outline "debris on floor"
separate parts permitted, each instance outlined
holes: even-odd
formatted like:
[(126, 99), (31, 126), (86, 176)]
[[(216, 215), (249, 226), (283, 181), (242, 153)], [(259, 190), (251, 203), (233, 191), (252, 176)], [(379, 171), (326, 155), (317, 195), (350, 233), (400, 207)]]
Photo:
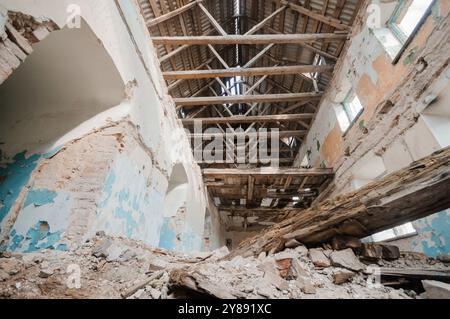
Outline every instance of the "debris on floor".
[[(450, 272), (450, 267), (440, 261), (415, 253), (401, 253), (395, 260), (379, 259), (375, 262), (363, 254), (357, 255), (350, 247), (337, 251), (320, 248), (308, 249), (299, 243), (278, 253), (245, 258), (237, 256), (230, 260), (224, 258), (229, 252), (226, 247), (207, 253), (184, 254), (148, 247), (139, 242), (127, 239), (109, 237), (100, 233), (74, 251), (47, 250), (28, 254), (4, 253), (0, 259), (0, 298), (120, 298), (141, 299), (206, 298), (249, 299), (267, 298), (294, 299), (337, 298), (341, 299), (358, 298), (381, 299), (448, 298), (449, 285), (432, 279), (448, 280)], [(391, 279), (393, 275), (412, 277), (423, 283), (422, 290), (391, 286), (373, 282), (371, 274), (374, 269), (378, 271), (382, 283), (385, 278)]]

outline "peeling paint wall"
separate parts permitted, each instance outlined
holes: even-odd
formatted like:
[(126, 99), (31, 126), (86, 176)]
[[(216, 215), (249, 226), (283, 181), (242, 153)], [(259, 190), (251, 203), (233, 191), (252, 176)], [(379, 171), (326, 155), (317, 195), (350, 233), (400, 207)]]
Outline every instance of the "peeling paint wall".
[[(153, 246), (164, 245), (170, 236), (170, 223), (165, 216), (165, 199), (171, 173), (176, 163), (182, 163), (188, 179), (187, 197), (176, 237), (181, 235), (181, 245), (175, 245), (170, 248), (181, 250), (198, 250), (202, 248), (205, 214), (208, 202), (200, 170), (193, 160), (187, 138), (181, 124), (177, 119), (174, 106), (167, 92), (143, 19), (135, 2), (127, 0), (112, 1), (92, 0), (43, 0), (36, 3), (0, 0), (0, 5), (7, 9), (39, 17), (51, 19), (63, 30), (68, 18), (67, 5), (80, 5), (82, 17), (110, 58), (123, 88), (123, 100), (119, 103), (106, 103), (102, 109), (97, 101), (91, 99), (91, 113), (84, 115), (76, 125), (56, 132), (49, 138), (33, 140), (34, 136), (24, 128), (22, 146), (17, 149), (13, 147), (3, 154), (0, 169), (0, 196), (1, 248), (17, 251), (30, 251), (38, 249), (72, 249), (100, 230), (112, 235), (134, 238)], [(51, 113), (57, 106), (43, 104), (35, 109), (42, 118), (42, 126), (48, 125), (47, 118), (52, 115), (42, 111), (46, 105)], [(218, 231), (212, 241), (218, 243), (223, 241)], [(15, 112), (11, 111), (8, 125), (14, 120)], [(62, 116), (54, 123), (63, 122), (66, 117)], [(65, 78), (55, 78), (64, 84)], [(14, 145), (14, 138), (10, 139), (9, 145)], [(12, 95), (11, 105), (17, 102)], [(93, 92), (97, 92), (93, 82)]]
[[(340, 194), (354, 189), (363, 172), (372, 170), (367, 161), (368, 156), (374, 157), (385, 169), (386, 174), (406, 166), (411, 162), (449, 145), (450, 127), (449, 105), (450, 73), (449, 63), (450, 55), (450, 3), (445, 0), (436, 0), (431, 12), (401, 56), (398, 62), (394, 64), (389, 53), (377, 36), (378, 28), (368, 27), (367, 20), (371, 13), (370, 4), (380, 5), (381, 11), (381, 23), (380, 27), (384, 27), (396, 7), (398, 1), (375, 1), (366, 1), (352, 31), (352, 36), (341, 59), (337, 64), (332, 82), (322, 101), (316, 118), (295, 162), (298, 167), (306, 154), (310, 165), (333, 167), (336, 173), (335, 183), (324, 193), (329, 196)], [(450, 233), (448, 212), (443, 212), (414, 223), (419, 235), (409, 241), (409, 249), (418, 249), (430, 255), (436, 255), (438, 251), (448, 252), (450, 244), (446, 239)], [(347, 132), (343, 133), (337, 120), (335, 110), (346, 98), (350, 92), (355, 92), (363, 105), (364, 110)]]

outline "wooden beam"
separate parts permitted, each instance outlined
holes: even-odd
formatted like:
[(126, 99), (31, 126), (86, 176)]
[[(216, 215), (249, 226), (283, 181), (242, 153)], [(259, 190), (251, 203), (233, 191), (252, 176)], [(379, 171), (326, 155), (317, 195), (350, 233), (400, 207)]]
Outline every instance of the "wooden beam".
[(245, 35), (249, 35), (253, 34), (259, 30), (264, 27), (265, 24), (274, 18), (279, 14), (284, 11), (287, 7), (288, 6), (283, 6), (281, 7), (275, 11), (270, 15), (257, 24), (255, 26), (245, 33)]
[(315, 12), (304, 7), (287, 1), (285, 0), (278, 0), (277, 2), (283, 5), (286, 5), (292, 10), (307, 16), (313, 19), (334, 27), (335, 28), (339, 30), (348, 31), (350, 31), (350, 27), (344, 24), (339, 20), (334, 18), (328, 17), (325, 16), (320, 13)]
[(181, 121), (185, 125), (193, 125), (197, 122), (203, 125), (217, 124), (234, 123), (243, 123), (266, 122), (292, 122), (301, 120), (305, 119), (309, 119), (313, 118), (314, 114), (310, 113), (304, 113), (300, 114), (286, 114), (278, 115), (280, 114), (273, 115), (251, 116), (243, 116), (221, 117), (197, 118), (182, 119)]
[(226, 77), (240, 76), (245, 77), (272, 75), (281, 75), (292, 74), (333, 72), (334, 65), (299, 65), (297, 66), (287, 66), (269, 67), (247, 68), (234, 68), (222, 69), (200, 70), (178, 71), (169, 71), (163, 72), (163, 76), (166, 80), (189, 79), (197, 79), (221, 77), (221, 78)]
[(284, 243), (293, 238), (305, 244), (317, 244), (331, 240), (335, 235), (347, 235), (362, 238), (381, 231), (440, 212), (450, 207), (450, 197), (448, 193), (450, 186), (450, 146), (413, 163), (408, 166), (394, 173), (385, 176), (355, 191), (326, 200), (307, 209), (302, 210), (294, 209), (287, 215), (287, 219), (271, 227), (254, 237), (243, 242), (226, 258), (232, 258), (237, 255), (246, 256), (257, 255), (263, 251), (269, 251), (276, 252), (284, 248)]
[(215, 36), (174, 36), (172, 37), (168, 36), (152, 37), (152, 42), (156, 45), (160, 44), (171, 45), (197, 45), (238, 44), (294, 44), (317, 41), (336, 42), (347, 40), (348, 35), (344, 34), (326, 33), (316, 33), (312, 34), (275, 34), (253, 35), (237, 35)]
[(292, 102), (296, 102), (301, 100), (314, 99), (320, 99), (324, 93), (320, 92), (311, 92), (309, 93), (299, 93), (277, 94), (255, 95), (246, 95), (224, 96), (195, 97), (181, 98), (174, 98), (173, 100), (176, 105), (194, 106), (197, 105), (203, 106), (204, 105), (217, 105), (229, 103), (233, 104), (242, 103), (249, 103), (253, 102), (260, 103)]
[(214, 27), (222, 36), (226, 36), (227, 34), (227, 33), (220, 25), (217, 21), (210, 13), (206, 8), (200, 1), (198, 4), (201, 9), (205, 14), (208, 19)]
[(166, 21), (177, 16), (182, 13), (190, 9), (199, 3), (199, 2), (200, 1), (196, 0), (185, 5), (170, 12), (153, 19), (148, 22), (147, 25), (148, 27), (152, 27), (157, 25), (162, 22)]
[(333, 169), (329, 168), (313, 168), (309, 169), (297, 168), (269, 167), (263, 167), (261, 168), (237, 169), (230, 168), (220, 169), (205, 169), (202, 171), (205, 178), (212, 178), (237, 177), (241, 177), (251, 175), (256, 178), (260, 177), (275, 176), (281, 176), (279, 175), (296, 177), (313, 176), (328, 176), (333, 175)]
[(249, 175), (248, 178), (248, 183), (247, 181), (248, 186), (247, 193), (247, 201), (249, 202), (253, 200), (253, 196), (255, 183), (255, 178), (251, 175)]
[[(261, 135), (266, 134), (269, 138), (271, 133), (270, 129), (268, 129), (267, 132), (237, 132), (217, 133), (199, 133), (189, 134), (189, 138), (199, 138), (206, 139), (221, 138), (236, 137), (241, 138), (245, 137), (252, 138), (256, 138)], [(280, 131), (276, 132), (279, 136), (279, 138), (292, 137), (299, 137), (297, 138), (303, 137), (307, 134), (308, 130), (292, 130), (290, 131)]]

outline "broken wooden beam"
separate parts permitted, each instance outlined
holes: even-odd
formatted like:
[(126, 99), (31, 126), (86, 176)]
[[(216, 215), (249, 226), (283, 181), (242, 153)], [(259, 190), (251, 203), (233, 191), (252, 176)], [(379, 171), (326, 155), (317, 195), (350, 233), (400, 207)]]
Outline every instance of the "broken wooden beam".
[(167, 71), (163, 72), (163, 76), (166, 80), (189, 79), (197, 79), (221, 77), (230, 77), (237, 76), (248, 77), (270, 75), (280, 75), (295, 74), (332, 72), (334, 68), (334, 65), (298, 65), (296, 66), (263, 67), (251, 68), (234, 68), (222, 69), (200, 70), (174, 71)]
[(207, 44), (215, 45), (224, 44), (222, 45), (241, 44), (288, 44), (311, 43), (315, 41), (332, 42), (338, 42), (347, 40), (348, 36), (347, 34), (324, 33), (316, 33), (312, 34), (275, 34), (253, 35), (232, 35), (210, 36), (167, 36), (153, 37), (151, 38), (154, 45), (164, 44), (165, 45), (209, 45)]
[(206, 105), (235, 104), (240, 103), (273, 103), (292, 102), (296, 102), (302, 100), (316, 99), (320, 99), (323, 93), (321, 92), (310, 92), (306, 93), (297, 93), (275, 94), (249, 95), (220, 96), (195, 97), (179, 98), (174, 98), (173, 100), (176, 105), (194, 106), (199, 105), (201, 106)]
[(355, 191), (326, 200), (305, 210), (293, 210), (288, 214), (287, 219), (265, 230), (256, 237), (250, 238), (243, 242), (230, 254), (230, 258), (239, 255), (246, 256), (283, 249), (284, 243), (291, 239), (295, 239), (305, 244), (316, 244), (325, 242), (338, 235), (346, 235), (361, 238), (400, 225), (404, 223), (422, 218), (450, 207), (450, 199), (448, 195), (450, 187), (450, 146), (418, 161), (412, 163), (407, 167), (396, 172), (385, 176)]

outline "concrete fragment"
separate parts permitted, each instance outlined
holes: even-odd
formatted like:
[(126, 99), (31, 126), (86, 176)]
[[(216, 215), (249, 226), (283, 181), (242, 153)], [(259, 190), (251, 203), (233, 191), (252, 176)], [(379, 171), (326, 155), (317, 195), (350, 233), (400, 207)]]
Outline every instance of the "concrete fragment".
[(9, 274), (5, 271), (2, 269), (0, 269), (0, 282), (6, 281), (9, 277)]
[(44, 261), (40, 266), (40, 271), (38, 276), (41, 278), (47, 278), (53, 275), (55, 271), (55, 267), (52, 266), (48, 263), (50, 262)]
[(297, 247), (296, 246), (295, 251), (301, 256), (306, 256), (308, 253), (308, 249), (303, 245), (301, 245)]
[(106, 253), (106, 259), (109, 263), (110, 262), (117, 260), (123, 252), (123, 248), (117, 245), (113, 244), (109, 246)]
[(330, 261), (324, 254), (322, 249), (310, 249), (309, 252), (309, 257), (313, 263), (316, 267), (321, 268), (329, 267), (330, 265)]
[(365, 269), (365, 265), (361, 263), (359, 259), (357, 258), (352, 249), (349, 248), (344, 250), (339, 251), (335, 251), (330, 255), (331, 265), (336, 266), (344, 268), (355, 271), (361, 271)]
[(289, 286), (286, 280), (283, 279), (279, 274), (274, 263), (269, 260), (261, 264), (257, 267), (263, 271), (264, 271), (264, 276), (263, 278), (269, 283), (273, 285), (280, 290), (286, 290)]
[(121, 254), (120, 259), (121, 262), (126, 262), (136, 257), (136, 253), (133, 251), (129, 249), (126, 250), (126, 251)]
[(160, 299), (161, 295), (161, 291), (158, 290), (153, 288), (150, 288), (150, 291), (149, 291), (152, 298), (153, 299)]
[(108, 255), (108, 249), (112, 244), (112, 242), (108, 239), (103, 239), (96, 245), (94, 247), (92, 251), (92, 255), (99, 258), (106, 258)]
[(348, 270), (342, 269), (344, 270), (340, 270), (333, 274), (333, 282), (338, 285), (340, 285), (349, 281), (357, 274), (353, 272)]
[(168, 265), (168, 263), (161, 259), (154, 259), (150, 262), (149, 267), (149, 271), (152, 272), (158, 271), (161, 270), (166, 269)]
[(445, 283), (437, 281), (429, 280), (423, 280), (422, 283), (426, 293), (426, 297), (429, 299), (450, 299), (450, 284)]
[(40, 26), (35, 30), (33, 31), (33, 35), (40, 41), (44, 40), (50, 33), (50, 31), (44, 26)]
[(290, 240), (285, 243), (285, 247), (288, 248), (295, 248), (301, 245), (302, 244), (295, 239), (292, 239)]
[(296, 283), (297, 287), (304, 293), (307, 294), (315, 294), (316, 292), (316, 290), (314, 286), (307, 278), (301, 277), (297, 279)]
[(0, 261), (0, 270), (2, 270), (9, 275), (14, 275), (20, 272), (22, 265), (19, 261), (13, 258), (1, 258)]
[(213, 256), (211, 257), (218, 259), (222, 258), (229, 254), (230, 252), (227, 246), (224, 246), (220, 248), (215, 250), (212, 252)]

